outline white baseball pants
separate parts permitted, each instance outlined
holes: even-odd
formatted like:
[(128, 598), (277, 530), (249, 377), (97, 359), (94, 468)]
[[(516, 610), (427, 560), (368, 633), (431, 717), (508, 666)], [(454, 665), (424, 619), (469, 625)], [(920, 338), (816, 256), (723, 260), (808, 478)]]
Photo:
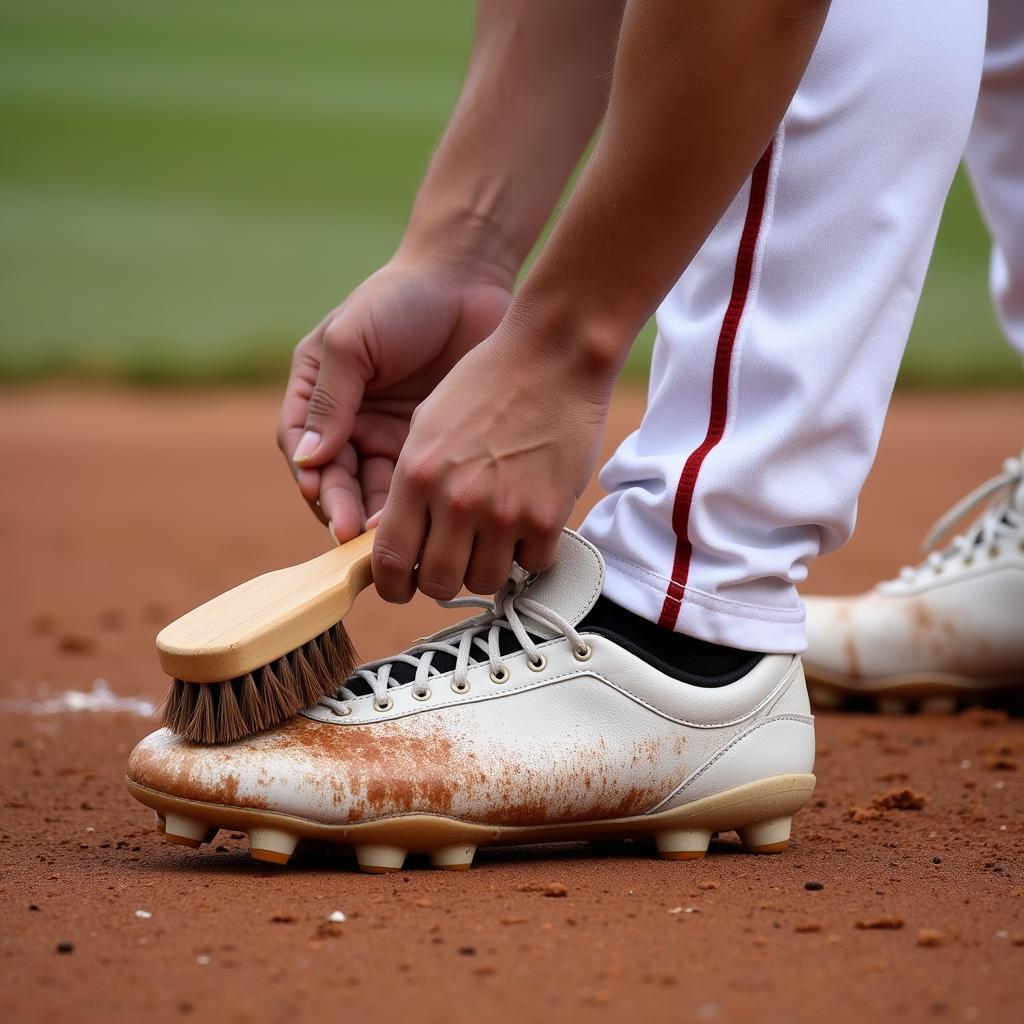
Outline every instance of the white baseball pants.
[(822, 36), (775, 140), (659, 310), (646, 416), (639, 430), (626, 439), (600, 475), (607, 495), (591, 512), (582, 530), (607, 558), (606, 596), (654, 622), (711, 641), (765, 653), (804, 650), (804, 612), (796, 591), (810, 559), (844, 544), (854, 526), (859, 491), (872, 463), (949, 186), (967, 144), (985, 62), (984, 88), (968, 150), (970, 170), (996, 241), (992, 280), (1006, 330), (1024, 353), (1024, 0), (993, 0), (988, 57), (984, 0), (834, 0)]

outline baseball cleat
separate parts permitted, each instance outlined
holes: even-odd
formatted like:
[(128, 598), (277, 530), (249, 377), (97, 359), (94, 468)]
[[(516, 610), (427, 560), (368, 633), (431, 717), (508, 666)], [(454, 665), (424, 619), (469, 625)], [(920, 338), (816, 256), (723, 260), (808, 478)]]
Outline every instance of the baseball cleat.
[[(1024, 688), (1024, 458), (1011, 458), (1004, 463), (1004, 472), (977, 488), (941, 518), (925, 540), (926, 559), (917, 566), (903, 568), (898, 578), (878, 584), (871, 592), (853, 597), (806, 597), (808, 648), (803, 658), (812, 700), (817, 708), (840, 708), (848, 698), (871, 698), (882, 713), (898, 713), (916, 708), (940, 712), (996, 695), (1019, 695)], [(940, 546), (955, 526), (982, 505), (984, 509), (965, 532)]]
[(254, 858), (284, 864), (303, 837), (352, 847), (361, 870), (372, 873), (399, 871), (410, 854), (426, 854), (435, 868), (467, 870), (479, 846), (646, 837), (665, 859), (702, 858), (714, 833), (736, 831), (748, 851), (771, 853), (786, 847), (792, 818), (813, 793), (814, 730), (800, 660), (795, 655), (756, 656), (730, 679), (700, 686), (635, 647), (628, 649), (585, 621), (601, 592), (605, 565), (596, 547), (565, 530), (553, 569), (533, 579), (518, 571), (492, 602), (468, 597), (448, 604), (477, 607), (481, 614), (429, 637), (399, 655), (362, 666), (332, 697), (267, 732), (228, 745), (192, 745), (163, 728), (141, 741), (131, 756), (126, 780), (132, 795), (164, 817), (166, 835), (198, 845), (220, 827), (248, 832)]

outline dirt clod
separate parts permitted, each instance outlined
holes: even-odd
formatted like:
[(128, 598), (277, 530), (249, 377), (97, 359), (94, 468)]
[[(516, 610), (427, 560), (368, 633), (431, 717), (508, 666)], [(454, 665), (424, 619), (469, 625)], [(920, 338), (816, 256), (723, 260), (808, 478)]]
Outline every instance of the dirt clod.
[(72, 942), (68, 941), (62, 941), (57, 944), (56, 951), (59, 954), (71, 954), (74, 950), (74, 946)]
[(929, 948), (937, 948), (945, 945), (945, 938), (942, 932), (934, 929), (923, 928), (918, 930), (916, 938), (916, 942), (918, 946)]
[(810, 880), (804, 883), (804, 889), (808, 891), (822, 891), (825, 887), (823, 882)]
[(567, 897), (569, 890), (563, 883), (552, 882), (545, 885), (543, 889), (543, 893), (545, 897), (556, 898), (562, 898)]
[(903, 928), (905, 923), (903, 919), (894, 915), (882, 915), (878, 916), (855, 921), (855, 928), (863, 930), (898, 930)]

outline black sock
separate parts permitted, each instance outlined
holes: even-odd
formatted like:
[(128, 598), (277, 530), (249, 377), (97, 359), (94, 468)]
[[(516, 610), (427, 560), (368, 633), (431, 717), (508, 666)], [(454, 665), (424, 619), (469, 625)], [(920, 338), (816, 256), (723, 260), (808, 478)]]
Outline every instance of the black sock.
[(715, 644), (664, 628), (625, 609), (601, 594), (591, 610), (576, 627), (580, 633), (595, 633), (611, 639), (663, 673), (693, 685), (712, 687), (734, 682), (751, 670), (763, 658), (762, 654)]

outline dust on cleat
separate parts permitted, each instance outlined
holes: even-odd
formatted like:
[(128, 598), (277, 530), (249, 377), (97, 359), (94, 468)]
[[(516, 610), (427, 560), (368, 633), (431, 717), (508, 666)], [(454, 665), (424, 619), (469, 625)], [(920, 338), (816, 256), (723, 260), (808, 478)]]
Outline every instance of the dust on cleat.
[[(948, 710), (989, 697), (1021, 695), (1024, 685), (1024, 456), (1006, 460), (1003, 472), (977, 488), (941, 518), (924, 542), (929, 556), (918, 565), (905, 567), (897, 578), (880, 583), (868, 593), (852, 597), (806, 597), (808, 646), (804, 659), (814, 705), (823, 708), (839, 707), (848, 698), (867, 698), (881, 713), (899, 713), (916, 708), (931, 711)], [(946, 539), (955, 526), (981, 508), (981, 513), (962, 534)]]
[(585, 618), (601, 592), (604, 568), (599, 551), (572, 531), (564, 531), (554, 568), (534, 579), (517, 572), (493, 602), (466, 597), (449, 605), (474, 607), (481, 614), (440, 632), (396, 656), (363, 666), (330, 697), (274, 730), (226, 745), (200, 747), (161, 729), (141, 742), (131, 756), (127, 781), (133, 796), (165, 817), (168, 832), (195, 839), (218, 826), (249, 832), (253, 857), (284, 864), (302, 837), (353, 847), (360, 869), (378, 874), (402, 869), (408, 854), (427, 854), (435, 868), (465, 870), (481, 846), (610, 838), (648, 838), (663, 858), (684, 860), (702, 857), (714, 833), (737, 831), (747, 850), (776, 853), (788, 842), (791, 819), (813, 791), (814, 731), (799, 657), (767, 654), (724, 685), (699, 686), (664, 671), (665, 666), (587, 625)]

